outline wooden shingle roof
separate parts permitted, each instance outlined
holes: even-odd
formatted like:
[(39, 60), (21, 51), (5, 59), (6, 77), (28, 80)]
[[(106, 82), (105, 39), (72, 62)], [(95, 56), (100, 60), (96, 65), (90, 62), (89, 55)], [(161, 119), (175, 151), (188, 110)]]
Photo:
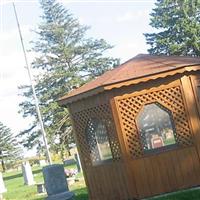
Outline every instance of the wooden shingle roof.
[[(182, 73), (185, 71), (200, 70), (200, 58), (187, 57), (179, 56), (159, 56), (144, 54), (140, 54), (135, 57), (120, 65), (112, 70), (108, 71), (102, 75), (90, 82), (84, 85), (79, 88), (72, 91), (68, 94), (59, 99), (59, 104), (67, 104), (80, 99), (96, 94), (105, 90), (110, 90), (113, 88), (117, 88), (122, 86), (127, 85), (133, 84), (133, 80), (136, 83), (143, 82), (148, 80), (155, 79), (161, 77), (165, 77), (169, 75), (173, 75), (177, 73)], [(166, 72), (171, 72), (170, 74), (166, 74)]]

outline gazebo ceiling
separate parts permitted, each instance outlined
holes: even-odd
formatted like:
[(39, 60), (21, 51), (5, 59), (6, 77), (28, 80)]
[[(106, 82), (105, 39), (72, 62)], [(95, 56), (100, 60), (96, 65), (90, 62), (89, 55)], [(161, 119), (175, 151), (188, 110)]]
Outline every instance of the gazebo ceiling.
[(126, 62), (107, 72), (100, 76), (94, 80), (84, 85), (79, 88), (72, 91), (68, 94), (59, 99), (59, 103), (62, 105), (71, 103), (80, 99), (96, 94), (105, 90), (110, 90), (114, 88), (118, 88), (120, 87), (147, 81), (176, 74), (186, 72), (184, 71), (200, 70), (200, 58), (179, 56), (159, 56), (144, 54), (140, 54)]

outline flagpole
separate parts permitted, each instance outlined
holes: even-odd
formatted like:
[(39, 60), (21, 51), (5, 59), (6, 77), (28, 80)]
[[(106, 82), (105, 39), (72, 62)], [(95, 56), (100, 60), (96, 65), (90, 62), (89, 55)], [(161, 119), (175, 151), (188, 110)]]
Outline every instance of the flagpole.
[(25, 60), (26, 65), (28, 72), (28, 74), (30, 81), (33, 94), (33, 95), (35, 102), (36, 111), (38, 116), (40, 126), (43, 138), (43, 139), (45, 146), (47, 159), (50, 165), (52, 162), (49, 150), (48, 145), (46, 134), (44, 127), (40, 110), (38, 100), (36, 94), (35, 89), (32, 78), (31, 68), (28, 62), (28, 61), (24, 44), (19, 22), (16, 9), (14, 2), (12, 3), (13, 5), (14, 11), (17, 24), (18, 29), (21, 42), (22, 47)]

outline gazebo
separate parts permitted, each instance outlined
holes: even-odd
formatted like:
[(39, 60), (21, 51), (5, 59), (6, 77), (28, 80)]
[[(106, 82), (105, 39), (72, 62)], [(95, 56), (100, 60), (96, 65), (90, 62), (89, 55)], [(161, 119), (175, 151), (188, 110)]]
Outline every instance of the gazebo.
[(126, 200), (139, 199), (194, 186), (200, 185), (200, 58), (191, 57), (165, 56), (159, 56), (140, 54), (121, 65), (66, 95), (59, 100), (59, 104), (68, 108), (70, 113), (78, 149), (79, 152), (90, 200)]

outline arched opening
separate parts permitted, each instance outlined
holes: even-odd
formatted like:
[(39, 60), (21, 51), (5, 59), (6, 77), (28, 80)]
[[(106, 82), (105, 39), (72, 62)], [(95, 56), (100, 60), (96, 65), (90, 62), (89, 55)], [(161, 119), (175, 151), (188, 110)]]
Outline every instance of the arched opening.
[(138, 130), (141, 140), (142, 146), (144, 151), (147, 151), (173, 145), (176, 144), (176, 132), (174, 124), (173, 117), (171, 111), (166, 108), (160, 104), (156, 102), (157, 103), (146, 104), (143, 108), (139, 113), (136, 119), (137, 123)]
[(90, 153), (90, 157), (92, 161), (93, 164), (103, 161), (108, 160), (113, 158), (109, 141), (108, 136), (106, 124), (102, 120), (93, 118), (94, 119), (89, 119), (88, 124), (87, 122), (86, 134), (87, 142), (89, 147)]

